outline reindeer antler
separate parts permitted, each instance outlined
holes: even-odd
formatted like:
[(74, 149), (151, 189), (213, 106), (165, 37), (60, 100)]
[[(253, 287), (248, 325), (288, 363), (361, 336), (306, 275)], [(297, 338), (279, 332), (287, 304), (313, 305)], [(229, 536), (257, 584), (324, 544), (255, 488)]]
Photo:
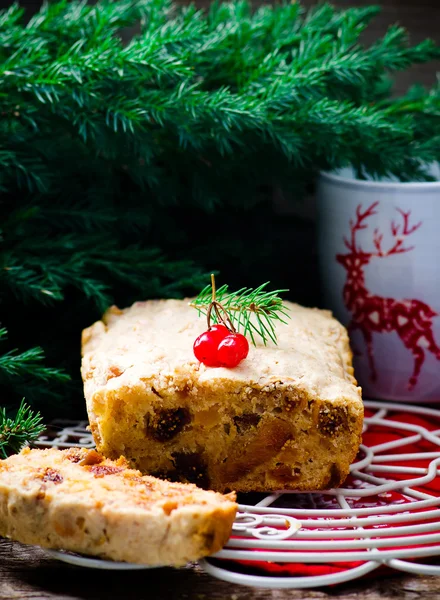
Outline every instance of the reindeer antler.
[(395, 242), (393, 246), (386, 252), (382, 249), (383, 234), (379, 233), (378, 229), (374, 230), (373, 242), (377, 251), (373, 256), (383, 257), (395, 254), (407, 252), (412, 250), (414, 246), (405, 247), (403, 244), (405, 237), (412, 234), (421, 226), (422, 222), (420, 222), (410, 227), (409, 222), (411, 211), (406, 212), (399, 208), (396, 208), (403, 218), (403, 222), (402, 226), (392, 221), (391, 226), (391, 232)]
[(379, 203), (378, 200), (372, 204), (362, 213), (362, 205), (358, 205), (356, 211), (356, 221), (350, 220), (351, 241), (344, 237), (344, 242), (347, 248), (353, 253), (363, 252), (362, 250), (356, 246), (356, 233), (360, 230), (366, 229), (368, 227), (365, 223), (366, 219), (375, 214), (377, 214), (376, 210), (375, 210)]

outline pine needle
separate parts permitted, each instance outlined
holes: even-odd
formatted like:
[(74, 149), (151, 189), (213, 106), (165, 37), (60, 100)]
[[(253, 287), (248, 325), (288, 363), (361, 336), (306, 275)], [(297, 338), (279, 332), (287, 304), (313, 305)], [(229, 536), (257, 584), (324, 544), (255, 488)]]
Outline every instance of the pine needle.
[(8, 417), (5, 408), (0, 408), (0, 455), (4, 458), (11, 454), (19, 452), (23, 446), (39, 437), (46, 428), (43, 424), (41, 415), (32, 411), (28, 405), (22, 400), (17, 412), (15, 418)]
[[(255, 346), (258, 338), (266, 345), (269, 339), (276, 345), (277, 341), (275, 326), (277, 321), (286, 324), (286, 319), (290, 318), (288, 310), (278, 295), (289, 290), (265, 291), (269, 281), (254, 289), (243, 288), (235, 292), (230, 292), (226, 284), (216, 290), (216, 299), (226, 310), (235, 328), (244, 335), (248, 335)], [(190, 305), (198, 310), (199, 315), (206, 315), (212, 299), (212, 285), (207, 285)], [(214, 310), (212, 315), (214, 323), (219, 321)]]
[(20, 353), (16, 350), (11, 350), (0, 356), (0, 381), (9, 378), (35, 378), (45, 382), (54, 380), (63, 381), (67, 381), (71, 378), (60, 369), (48, 367), (43, 364), (44, 354), (42, 348), (36, 347)]
[[(21, 380), (28, 378), (37, 379), (41, 381), (49, 381), (54, 380), (63, 381), (67, 381), (71, 378), (60, 369), (48, 367), (43, 364), (44, 356), (43, 348), (35, 347), (20, 353), (15, 349), (6, 352), (0, 355), (0, 383), (6, 379), (17, 378)], [(6, 341), (8, 336), (6, 328), (2, 327), (0, 330), (0, 342)]]

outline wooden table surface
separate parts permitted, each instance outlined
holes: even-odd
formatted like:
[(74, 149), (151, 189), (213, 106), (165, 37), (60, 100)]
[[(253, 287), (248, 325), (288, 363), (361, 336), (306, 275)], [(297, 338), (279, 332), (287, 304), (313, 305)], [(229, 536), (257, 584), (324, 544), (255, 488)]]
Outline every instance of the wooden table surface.
[(399, 574), (389, 577), (381, 577), (371, 581), (361, 581), (330, 588), (309, 590), (282, 590), (258, 589), (234, 585), (217, 580), (204, 573), (196, 564), (180, 569), (161, 568), (155, 570), (115, 572), (74, 567), (52, 559), (43, 550), (0, 539), (0, 600), (7, 600), (50, 600), (140, 600), (144, 599), (159, 600), (301, 600), (320, 600), (337, 598), (347, 600), (440, 600), (440, 578)]

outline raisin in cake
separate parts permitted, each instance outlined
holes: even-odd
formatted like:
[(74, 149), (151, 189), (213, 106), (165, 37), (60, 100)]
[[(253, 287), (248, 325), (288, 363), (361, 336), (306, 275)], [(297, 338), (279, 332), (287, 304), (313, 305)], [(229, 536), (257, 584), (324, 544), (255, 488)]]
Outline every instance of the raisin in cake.
[(112, 306), (101, 320), (83, 332), (83, 353), (82, 372), (90, 424), (98, 450), (108, 457), (116, 458), (122, 454), (141, 471), (174, 480), (188, 481), (219, 491), (266, 491), (284, 489), (307, 490), (335, 487), (343, 482), (359, 447), (363, 416), (361, 391), (354, 380), (347, 331), (326, 311), (305, 308), (286, 302), (291, 317), (286, 324), (277, 324), (278, 344), (251, 346), (248, 358), (232, 369), (204, 367), (193, 356), (193, 342), (206, 328), (206, 322), (186, 300), (140, 301), (124, 311)]
[(25, 543), (51, 548), (59, 548), (121, 561), (151, 565), (180, 565), (218, 551), (228, 539), (237, 508), (233, 495), (226, 496), (201, 490), (195, 486), (159, 480), (128, 468), (125, 459), (110, 461), (92, 450), (74, 448), (62, 451), (56, 449), (40, 450), (24, 450), (19, 454), (0, 461), (0, 535)]

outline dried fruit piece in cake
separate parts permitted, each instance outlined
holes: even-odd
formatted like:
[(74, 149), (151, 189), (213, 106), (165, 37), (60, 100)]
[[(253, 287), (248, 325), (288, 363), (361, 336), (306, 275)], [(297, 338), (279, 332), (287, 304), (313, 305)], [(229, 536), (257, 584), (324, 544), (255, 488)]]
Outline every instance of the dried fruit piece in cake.
[(124, 454), (131, 463), (143, 472), (156, 473), (173, 480), (192, 481), (218, 491), (267, 491), (283, 489), (310, 490), (337, 486), (346, 479), (351, 461), (356, 457), (361, 437), (363, 414), (361, 394), (353, 375), (347, 332), (328, 312), (306, 308), (286, 302), (290, 318), (286, 323), (276, 322), (277, 344), (258, 342), (236, 368), (208, 367), (200, 363), (193, 354), (193, 342), (207, 326), (187, 300), (140, 301), (126, 310), (110, 309), (100, 321), (84, 331), (82, 372), (90, 424), (99, 450), (112, 459)]
[(110, 461), (95, 451), (75, 448), (68, 450), (24, 450), (19, 454), (0, 461), (0, 535), (25, 543), (68, 550), (115, 560), (152, 565), (181, 565), (218, 551), (228, 539), (237, 508), (234, 495), (225, 496), (202, 490), (193, 485), (173, 483), (142, 475), (139, 471), (129, 469), (125, 459)]

